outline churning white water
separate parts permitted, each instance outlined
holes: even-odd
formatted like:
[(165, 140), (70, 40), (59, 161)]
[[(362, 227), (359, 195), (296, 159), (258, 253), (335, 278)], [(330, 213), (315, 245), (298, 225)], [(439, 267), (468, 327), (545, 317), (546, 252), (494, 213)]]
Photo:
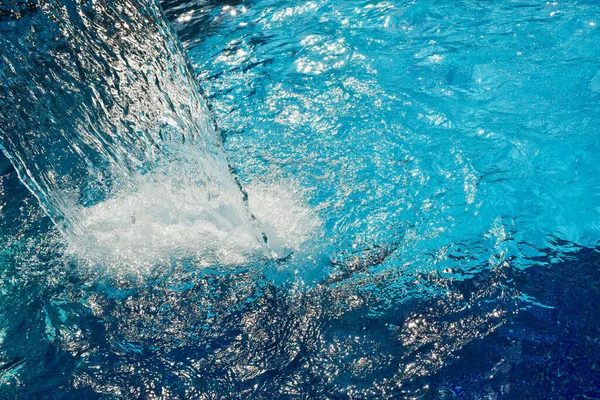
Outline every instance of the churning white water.
[[(308, 204), (304, 193), (290, 181), (270, 183), (256, 182), (247, 187), (250, 209), (257, 221), (241, 224), (229, 202), (208, 195), (205, 186), (182, 186), (167, 177), (148, 175), (138, 178), (138, 191), (119, 194), (90, 208), (80, 208), (78, 220), (79, 232), (68, 235), (69, 253), (82, 261), (95, 264), (141, 271), (167, 264), (172, 260), (192, 259), (196, 265), (239, 265), (261, 257), (277, 259), (303, 250), (303, 245), (319, 236), (321, 221)], [(268, 245), (261, 241), (259, 232), (263, 232), (268, 238)]]

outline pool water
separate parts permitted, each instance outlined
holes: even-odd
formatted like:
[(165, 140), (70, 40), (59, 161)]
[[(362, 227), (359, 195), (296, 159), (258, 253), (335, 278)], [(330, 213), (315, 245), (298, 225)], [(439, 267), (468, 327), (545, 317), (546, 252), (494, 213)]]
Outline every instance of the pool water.
[[(594, 2), (561, 3), (505, 2), (499, 5), (482, 2), (447, 2), (443, 5), (420, 2), (299, 1), (295, 2), (260, 1), (223, 6), (207, 5), (202, 10), (165, 7), (187, 49), (223, 134), (228, 154), (244, 182), (292, 179), (310, 192), (309, 200), (325, 223), (325, 239), (335, 248), (404, 245), (402, 258), (420, 257), (425, 253), (438, 253), (441, 259), (461, 242), (468, 246), (477, 271), (492, 257), (498, 263), (510, 256), (520, 257), (519, 263), (552, 244), (551, 236), (590, 247), (598, 238), (598, 152), (599, 40), (594, 18), (597, 7)], [(431, 262), (420, 260), (419, 270)]]
[[(195, 229), (176, 230), (177, 239), (154, 247), (136, 235), (130, 242), (110, 240), (105, 248), (121, 254), (138, 245), (141, 250), (117, 261), (103, 254), (102, 268), (81, 258), (54, 227), (7, 160), (2, 159), (0, 187), (0, 398), (252, 398), (263, 399), (424, 398), (600, 398), (600, 207), (600, 4), (594, 1), (539, 2), (529, 1), (407, 1), (373, 2), (353, 0), (277, 1), (163, 0), (160, 5), (182, 43), (218, 127), (229, 162), (247, 195), (249, 208), (277, 257), (271, 261), (194, 254), (202, 244)], [(152, 188), (138, 192), (153, 207), (162, 201), (179, 201)], [(136, 259), (147, 257), (153, 267), (140, 269)]]

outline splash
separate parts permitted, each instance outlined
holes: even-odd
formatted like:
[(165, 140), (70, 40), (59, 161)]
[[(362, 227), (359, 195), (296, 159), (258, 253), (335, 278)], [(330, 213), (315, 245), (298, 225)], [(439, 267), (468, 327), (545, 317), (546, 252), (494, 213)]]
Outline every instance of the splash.
[(67, 235), (68, 255), (84, 262), (136, 273), (144, 273), (178, 260), (191, 260), (194, 266), (209, 266), (217, 263), (223, 266), (247, 264), (262, 257), (281, 259), (294, 255), (301, 258), (314, 253), (322, 233), (321, 220), (308, 203), (306, 194), (293, 181), (263, 182), (254, 182), (247, 187), (250, 209), (268, 238), (268, 252), (263, 242), (257, 241), (251, 226), (232, 224), (229, 215), (235, 212), (226, 200), (210, 199), (204, 187), (193, 186), (173, 178), (178, 175), (154, 173), (136, 177), (138, 190), (134, 192), (125, 192), (96, 205), (78, 210), (78, 233)]
[(6, 21), (0, 29), (0, 47), (4, 49), (0, 62), (0, 114), (15, 118), (0, 118), (0, 147), (14, 165), (21, 179), (36, 196), (45, 210), (68, 239), (76, 253), (86, 253), (88, 259), (124, 263), (151, 264), (163, 261), (175, 252), (197, 255), (205, 251), (218, 253), (218, 258), (233, 262), (240, 260), (228, 256), (230, 246), (242, 247), (249, 252), (262, 246), (263, 236), (248, 211), (244, 195), (232, 174), (209, 110), (178, 41), (154, 0), (126, 0), (79, 2), (58, 0), (3, 3), (0, 14)]
[(279, 259), (291, 253), (300, 253), (304, 251), (313, 251), (318, 239), (322, 238), (322, 222), (318, 215), (308, 202), (309, 194), (304, 190), (294, 180), (280, 180), (273, 182), (266, 182), (256, 181), (247, 186), (246, 190), (249, 196), (249, 205), (252, 212), (259, 222), (262, 230), (267, 236), (270, 249), (276, 253)]

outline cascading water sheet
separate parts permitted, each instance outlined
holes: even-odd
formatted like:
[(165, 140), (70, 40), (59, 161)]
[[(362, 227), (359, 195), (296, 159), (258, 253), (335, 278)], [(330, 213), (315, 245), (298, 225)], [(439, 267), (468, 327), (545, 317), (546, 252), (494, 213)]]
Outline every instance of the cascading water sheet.
[(239, 253), (261, 251), (262, 236), (251, 220), (243, 194), (232, 176), (209, 111), (177, 40), (162, 17), (158, 4), (151, 0), (118, 0), (112, 1), (76, 2), (66, 1), (13, 2), (3, 5), (0, 44), (3, 50), (0, 66), (0, 114), (13, 117), (0, 119), (0, 143), (22, 179), (39, 199), (46, 211), (73, 242), (74, 251), (98, 261), (117, 262), (133, 263), (143, 261), (156, 264), (177, 253), (198, 253), (209, 248), (221, 253), (226, 245), (237, 239)]

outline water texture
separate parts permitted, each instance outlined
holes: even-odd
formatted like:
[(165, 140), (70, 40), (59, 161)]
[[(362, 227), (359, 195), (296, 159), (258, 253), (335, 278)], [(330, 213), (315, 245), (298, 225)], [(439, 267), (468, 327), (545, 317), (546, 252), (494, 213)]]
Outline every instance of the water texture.
[[(496, 255), (525, 257), (552, 245), (552, 236), (586, 246), (593, 246), (598, 238), (598, 145), (598, 64), (600, 56), (595, 2), (548, 3), (526, 2), (449, 2), (433, 5), (428, 2), (351, 2), (341, 1), (291, 2), (262, 1), (204, 8), (202, 12), (178, 8), (170, 15), (193, 61), (227, 141), (226, 148), (241, 177), (247, 181), (268, 176), (291, 176), (314, 191), (312, 202), (327, 222), (334, 247), (343, 249), (359, 243), (387, 245), (398, 241), (408, 244), (403, 251), (418, 255), (428, 252), (448, 252), (460, 242), (480, 249), (476, 264)], [(194, 19), (209, 18), (208, 29), (195, 28)]]
[[(0, 136), (8, 157), (0, 162), (0, 398), (188, 398), (325, 399), (370, 398), (551, 399), (600, 397), (600, 277), (599, 232), (600, 4), (593, 1), (411, 2), (165, 0), (158, 5), (135, 2), (73, 4), (54, 8), (32, 2), (4, 2), (0, 9), (1, 49)], [(79, 194), (76, 220), (84, 235), (67, 235), (51, 221), (63, 218), (54, 196), (65, 187)], [(97, 8), (111, 17), (107, 24), (132, 36), (113, 35), (107, 51), (94, 49), (105, 41), (85, 34), (86, 12)], [(66, 57), (45, 46), (38, 25), (50, 31), (66, 24), (79, 34), (61, 36), (60, 46), (75, 46)], [(58, 159), (67, 139), (88, 137), (111, 136), (110, 146), (88, 147)], [(106, 69), (58, 80), (79, 67), (65, 67), (77, 52)], [(165, 130), (196, 144), (184, 151), (159, 135)], [(244, 257), (258, 246), (261, 233), (274, 259)], [(122, 86), (91, 80), (110, 78), (112, 72), (135, 77)], [(60, 66), (51, 76), (30, 60), (43, 57)], [(162, 74), (157, 85), (144, 81), (146, 62)], [(84, 167), (111, 175), (107, 182), (82, 173)], [(50, 102), (75, 103), (72, 116), (54, 106)], [(92, 101), (81, 92), (113, 88)], [(129, 153), (126, 163), (99, 148)], [(247, 235), (234, 233), (238, 220), (248, 224)], [(177, 122), (165, 129), (164, 112)], [(235, 179), (246, 189), (248, 210)], [(131, 89), (139, 82), (154, 94)], [(129, 168), (117, 176), (114, 165)], [(218, 191), (206, 190), (216, 179)], [(52, 169), (61, 180), (51, 181)]]

